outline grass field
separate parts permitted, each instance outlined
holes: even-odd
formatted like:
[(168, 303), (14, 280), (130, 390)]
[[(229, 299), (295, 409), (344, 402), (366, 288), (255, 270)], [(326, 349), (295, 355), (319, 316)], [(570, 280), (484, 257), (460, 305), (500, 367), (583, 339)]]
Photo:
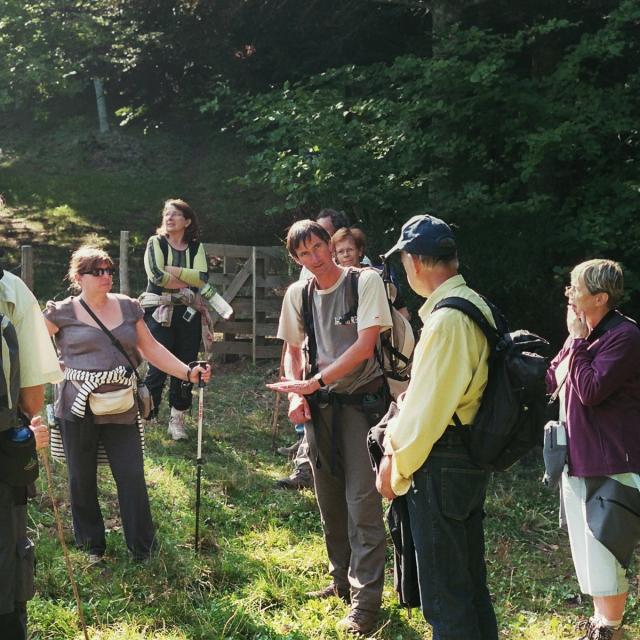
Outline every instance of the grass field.
[[(338, 598), (320, 602), (305, 600), (304, 592), (327, 585), (326, 561), (317, 508), (312, 491), (292, 492), (274, 490), (273, 481), (289, 471), (287, 462), (272, 453), (270, 427), (274, 396), (263, 387), (265, 381), (277, 377), (275, 365), (219, 364), (212, 385), (206, 390), (202, 519), (203, 552), (197, 558), (193, 552), (195, 478), (195, 428), (192, 420), (189, 442), (172, 443), (162, 425), (147, 431), (146, 473), (160, 546), (157, 556), (141, 565), (130, 560), (123, 542), (113, 482), (107, 469), (100, 472), (104, 514), (108, 529), (108, 554), (105, 566), (89, 566), (85, 553), (71, 551), (91, 638), (106, 640), (140, 639), (177, 640), (289, 640), (342, 638), (334, 626), (347, 610)], [(573, 628), (579, 617), (588, 613), (591, 603), (581, 600), (571, 564), (567, 536), (557, 528), (557, 497), (539, 483), (541, 460), (536, 454), (514, 470), (494, 477), (487, 502), (487, 559), (502, 639), (568, 639), (578, 637)], [(56, 535), (50, 501), (41, 478), (39, 498), (31, 505), (31, 524), (38, 554), (37, 595), (29, 606), (33, 639), (55, 640), (81, 638), (72, 593)], [(390, 640), (414, 640), (431, 636), (418, 610), (410, 617), (395, 604), (389, 551), (381, 627), (374, 637)], [(60, 501), (68, 545), (72, 546), (64, 466), (54, 465), (54, 493)], [(635, 576), (627, 612), (628, 638), (640, 638), (639, 581)], [(292, 430), (281, 416), (279, 444), (290, 443)]]

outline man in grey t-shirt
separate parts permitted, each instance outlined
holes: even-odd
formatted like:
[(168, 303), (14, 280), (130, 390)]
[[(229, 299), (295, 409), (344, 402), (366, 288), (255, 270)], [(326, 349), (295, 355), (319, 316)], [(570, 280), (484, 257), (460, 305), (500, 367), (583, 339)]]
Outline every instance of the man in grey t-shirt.
[(375, 477), (370, 464), (366, 444), (366, 436), (374, 415), (380, 415), (386, 409), (386, 387), (374, 352), (381, 332), (391, 327), (392, 321), (382, 281), (375, 271), (363, 270), (358, 275), (358, 310), (353, 310), (349, 287), (350, 270), (337, 266), (333, 260), (329, 235), (317, 222), (302, 220), (291, 226), (287, 238), (287, 247), (294, 260), (309, 270), (313, 276), (313, 291), (310, 307), (313, 318), (316, 352), (315, 362), (310, 362), (312, 377), (303, 368), (303, 345), (307, 332), (303, 309), (306, 281), (294, 282), (285, 293), (277, 336), (287, 343), (285, 358), (285, 381), (267, 386), (273, 390), (290, 394), (289, 418), (294, 423), (304, 422), (310, 449), (315, 490), (321, 514), (333, 582), (325, 589), (309, 595), (317, 597), (336, 595), (351, 603), (350, 613), (340, 622), (341, 626), (353, 633), (368, 634), (374, 629), (381, 602), (384, 577), (385, 539), (381, 501), (375, 490)]

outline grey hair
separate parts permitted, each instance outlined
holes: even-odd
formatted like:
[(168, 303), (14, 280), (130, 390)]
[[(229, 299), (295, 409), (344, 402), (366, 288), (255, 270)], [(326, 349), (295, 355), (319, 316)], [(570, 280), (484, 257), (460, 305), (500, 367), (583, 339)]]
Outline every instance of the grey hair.
[(581, 280), (585, 285), (590, 294), (594, 295), (598, 293), (606, 293), (608, 297), (607, 305), (609, 309), (613, 309), (617, 307), (623, 297), (624, 289), (624, 280), (622, 267), (619, 263), (608, 259), (593, 259), (581, 263), (575, 266), (571, 272), (571, 276), (572, 280)]

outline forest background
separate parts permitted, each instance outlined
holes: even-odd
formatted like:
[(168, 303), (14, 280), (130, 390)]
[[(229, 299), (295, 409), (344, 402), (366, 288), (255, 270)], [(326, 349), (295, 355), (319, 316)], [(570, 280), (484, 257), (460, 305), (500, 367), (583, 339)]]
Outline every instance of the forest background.
[[(571, 266), (590, 257), (610, 257), (624, 264), (627, 292), (622, 311), (640, 318), (640, 63), (640, 0), (0, 0), (0, 245), (3, 265), (18, 268), (20, 244), (35, 245), (35, 290), (40, 300), (67, 295), (63, 278), (70, 251), (86, 239), (102, 243), (116, 256), (120, 229), (131, 230), (134, 292), (141, 290), (145, 280), (141, 263), (144, 244), (159, 222), (163, 199), (182, 196), (195, 207), (207, 242), (279, 245), (290, 222), (328, 207), (342, 209), (368, 233), (368, 255), (375, 256), (396, 241), (401, 224), (415, 213), (432, 212), (455, 226), (466, 280), (502, 307), (512, 325), (538, 331), (558, 347), (565, 335), (563, 291)], [(270, 364), (227, 371), (208, 391), (204, 510), (206, 559), (191, 557), (193, 452), (189, 443), (171, 443), (158, 431), (149, 434), (147, 469), (151, 498), (163, 548), (149, 570), (129, 564), (122, 544), (113, 485), (105, 475), (111, 565), (97, 577), (74, 552), (93, 636), (103, 638), (333, 638), (337, 604), (300, 604), (303, 591), (324, 585), (324, 556), (318, 518), (311, 491), (299, 496), (273, 494), (273, 479), (287, 470), (271, 456), (267, 431), (273, 399), (262, 384), (277, 373)], [(539, 486), (539, 458), (494, 479), (488, 502), (489, 571), (503, 638), (571, 638), (574, 619), (588, 611), (575, 586), (566, 537), (556, 528), (556, 497)], [(43, 484), (43, 497), (31, 512), (39, 550), (38, 596), (30, 607), (35, 638), (77, 638), (78, 626)], [(418, 615), (408, 622), (386, 590), (384, 638), (418, 638), (427, 632)], [(639, 581), (634, 572), (627, 624), (639, 635)], [(65, 470), (57, 470), (56, 492), (64, 494)], [(420, 301), (406, 292), (414, 312)]]
[[(640, 190), (638, 112), (640, 93), (639, 0), (503, 0), (329, 0), (301, 3), (290, 0), (90, 0), (0, 0), (0, 190), (7, 202), (2, 221), (12, 227), (0, 239), (11, 251), (20, 241), (30, 240), (61, 275), (69, 248), (91, 232), (114, 244), (119, 229), (129, 228), (140, 245), (154, 229), (164, 197), (183, 196), (203, 218), (204, 240), (244, 244), (278, 244), (290, 222), (326, 206), (345, 210), (369, 235), (368, 253), (374, 256), (395, 242), (401, 224), (415, 213), (432, 212), (452, 223), (458, 232), (464, 271), (471, 284), (495, 300), (513, 321), (559, 341), (563, 335), (562, 294), (569, 268), (580, 260), (601, 255), (622, 261), (627, 274), (626, 312), (639, 316)], [(96, 80), (105, 90), (104, 134), (99, 133), (95, 97)], [(51, 295), (49, 268), (40, 295)]]

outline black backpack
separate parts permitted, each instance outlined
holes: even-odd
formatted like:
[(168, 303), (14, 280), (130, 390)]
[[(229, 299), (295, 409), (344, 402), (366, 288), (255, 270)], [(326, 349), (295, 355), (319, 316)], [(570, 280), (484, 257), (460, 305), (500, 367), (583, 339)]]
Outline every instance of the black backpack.
[[(433, 311), (446, 307), (457, 309), (469, 317), (481, 328), (489, 343), (488, 380), (478, 412), (472, 425), (466, 428), (467, 446), (472, 460), (480, 467), (491, 470), (501, 471), (510, 467), (534, 446), (542, 444), (547, 403), (545, 377), (549, 362), (543, 354), (547, 352), (549, 345), (548, 341), (525, 330), (510, 332), (505, 318), (495, 306), (485, 299), (491, 311), (497, 328), (492, 327), (478, 307), (468, 300), (457, 297), (448, 297), (436, 304)], [(458, 416), (454, 414), (453, 419), (456, 426), (462, 426)]]

